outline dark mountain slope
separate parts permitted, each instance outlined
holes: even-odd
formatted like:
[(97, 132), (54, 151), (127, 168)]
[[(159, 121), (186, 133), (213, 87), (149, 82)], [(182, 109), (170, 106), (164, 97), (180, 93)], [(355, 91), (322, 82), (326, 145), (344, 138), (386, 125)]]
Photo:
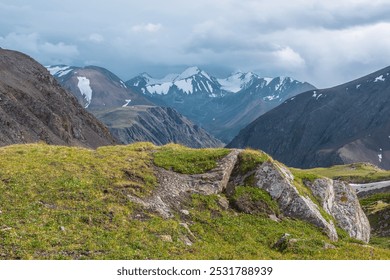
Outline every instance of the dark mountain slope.
[(0, 145), (4, 145), (42, 141), (52, 144), (69, 145), (77, 145), (89, 147), (94, 147), (116, 143), (107, 128), (92, 115), (84, 110), (73, 96), (60, 87), (53, 77), (49, 74), (45, 68), (29, 57), (19, 52), (0, 49)]
[(109, 111), (94, 112), (96, 116), (108, 126), (112, 134), (120, 141), (125, 144), (140, 141), (146, 141), (151, 142), (157, 145), (163, 145), (169, 143), (178, 143), (190, 147), (198, 148), (209, 147), (219, 147), (224, 144), (216, 139), (204, 130), (190, 121), (174, 109), (165, 107), (149, 106), (140, 106), (133, 106), (117, 108)]
[(257, 119), (240, 132), (238, 136), (227, 146), (231, 147), (250, 147), (262, 149), (287, 165), (299, 167), (308, 167), (325, 166), (362, 161), (370, 162), (383, 168), (390, 170), (390, 66), (364, 77), (342, 85), (327, 89), (309, 91), (289, 99), (281, 105)]

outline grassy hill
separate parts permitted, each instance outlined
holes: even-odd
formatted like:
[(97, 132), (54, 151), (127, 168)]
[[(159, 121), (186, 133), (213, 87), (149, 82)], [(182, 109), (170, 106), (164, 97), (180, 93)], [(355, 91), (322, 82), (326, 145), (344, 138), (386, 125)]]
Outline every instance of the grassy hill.
[[(145, 198), (159, 186), (154, 170), (157, 166), (183, 173), (202, 173), (215, 167), (217, 161), (230, 151), (225, 149), (207, 149), (195, 150), (176, 145), (158, 147), (148, 143), (138, 143), (133, 145), (101, 147), (95, 150), (41, 144), (15, 145), (0, 148), (0, 259), (390, 259), (389, 238), (374, 238), (370, 245), (348, 237), (346, 233), (339, 229), (339, 241), (332, 243), (322, 231), (308, 223), (287, 218), (275, 221), (263, 212), (246, 214), (231, 206), (244, 195), (248, 200), (259, 201), (277, 213), (277, 207), (266, 194), (257, 189), (239, 189), (232, 198), (224, 194), (214, 195), (192, 194), (187, 198), (185, 213), (178, 212), (172, 219), (165, 219), (128, 199), (129, 195)], [(290, 234), (282, 246), (273, 246), (286, 233)], [(248, 157), (248, 165), (256, 164), (256, 159)]]

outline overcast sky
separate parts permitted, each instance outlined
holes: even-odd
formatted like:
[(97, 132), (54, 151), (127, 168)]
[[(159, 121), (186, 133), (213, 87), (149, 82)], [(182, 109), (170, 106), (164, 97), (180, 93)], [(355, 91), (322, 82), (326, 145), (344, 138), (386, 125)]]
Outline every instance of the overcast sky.
[(390, 0), (296, 0), (292, 1), (276, 0), (146, 0), (140, 1), (126, 0), (33, 0), (0, 0), (0, 47), (18, 50), (28, 54), (43, 64), (97, 65), (107, 68), (125, 80), (145, 71), (157, 78), (171, 72), (180, 72), (188, 66), (196, 65), (218, 77), (226, 76), (233, 71), (253, 71), (262, 76), (272, 77), (283, 75), (309, 82), (318, 87), (330, 87), (364, 75), (390, 65)]

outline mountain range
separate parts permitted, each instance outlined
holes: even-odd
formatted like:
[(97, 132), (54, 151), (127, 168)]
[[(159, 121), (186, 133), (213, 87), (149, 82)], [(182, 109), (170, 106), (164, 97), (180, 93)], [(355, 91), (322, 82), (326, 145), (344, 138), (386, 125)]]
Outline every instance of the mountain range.
[(369, 162), (385, 169), (390, 169), (390, 66), (371, 74), (347, 83), (327, 89), (311, 90), (289, 99), (279, 106), (258, 118), (239, 133), (227, 147), (249, 147), (262, 149), (277, 159), (290, 166), (305, 168), (356, 162)]
[(82, 106), (93, 114), (104, 123), (108, 126), (112, 134), (120, 143), (127, 144), (139, 141), (146, 141), (151, 142), (157, 145), (161, 145), (173, 142), (196, 148), (207, 147), (218, 147), (224, 144), (200, 127), (194, 124), (174, 109), (170, 108), (157, 106), (144, 95), (133, 90), (129, 87), (118, 77), (107, 69), (95, 66), (79, 67), (60, 65), (46, 67), (50, 72), (64, 87), (74, 94)]
[[(159, 138), (168, 140), (181, 139), (198, 139), (193, 143), (186, 141), (179, 143), (192, 147), (199, 147), (199, 141), (203, 141), (206, 148), (211, 143), (229, 142), (237, 134), (239, 130), (265, 112), (279, 104), (289, 97), (314, 87), (307, 83), (300, 82), (288, 77), (263, 78), (253, 73), (236, 73), (224, 79), (218, 79), (196, 67), (189, 67), (180, 74), (169, 74), (161, 79), (154, 79), (145, 72), (125, 82), (108, 70), (103, 68), (94, 66), (80, 67), (61, 65), (46, 66), (63, 87), (72, 92), (83, 106), (99, 118), (110, 113), (110, 121), (106, 122), (107, 118), (101, 119), (118, 138), (121, 134), (119, 141), (125, 143), (130, 143), (141, 139), (158, 144), (166, 144), (155, 140)], [(154, 123), (150, 120), (156, 120), (153, 115), (146, 117), (152, 110), (140, 110), (134, 107), (138, 105), (153, 106), (176, 109), (175, 116), (182, 115), (186, 118), (185, 123), (192, 122), (191, 127), (195, 126), (202, 130), (201, 135), (190, 136), (198, 131), (181, 130), (167, 134), (154, 134), (164, 123), (158, 121)], [(135, 124), (136, 119), (149, 119), (148, 126), (148, 131)], [(123, 118), (126, 110), (128, 116), (125, 130)], [(174, 124), (176, 120), (168, 120), (166, 124)], [(161, 130), (166, 132), (171, 129), (166, 127)], [(128, 107), (125, 111), (122, 107)], [(119, 126), (122, 131), (118, 132)], [(210, 135), (203, 139), (206, 134)], [(142, 116), (137, 115), (142, 112)], [(114, 120), (115, 115), (118, 119)]]
[(192, 121), (201, 126), (225, 143), (229, 142), (241, 129), (261, 115), (275, 107), (288, 98), (305, 91), (316, 88), (310, 84), (298, 81), (288, 77), (265, 78), (251, 72), (247, 73), (237, 72), (224, 79), (218, 79), (196, 67), (190, 67), (180, 74), (170, 74), (161, 79), (155, 79), (144, 73), (127, 81), (126, 85), (133, 90), (143, 94), (154, 103), (162, 106), (173, 107)]
[[(250, 149), (194, 149), (175, 144), (158, 146), (145, 142), (122, 146), (117, 142), (142, 141), (179, 142), (198, 143), (199, 147), (222, 145), (205, 131), (172, 108), (153, 105), (130, 105), (133, 100), (121, 98), (133, 98), (141, 103), (150, 101), (154, 94), (138, 93), (105, 69), (88, 67), (86, 72), (73, 71), (79, 96), (64, 89), (43, 66), (22, 53), (0, 49), (0, 147), (0, 178), (1, 204), (0, 211), (1, 259), (228, 259), (389, 259), (389, 172), (368, 164), (355, 164), (305, 170), (287, 167), (264, 152)], [(243, 129), (230, 145), (242, 145), (248, 139), (254, 144), (264, 141), (276, 156), (281, 149), (291, 158), (302, 156), (298, 163), (313, 162), (317, 166), (335, 159), (346, 160), (375, 159), (385, 167), (388, 163), (390, 66), (360, 79), (329, 89), (313, 89), (288, 99)], [(215, 100), (238, 94), (226, 91), (227, 81), (217, 96), (201, 92), (182, 92), (182, 96), (201, 96)], [(109, 91), (95, 89), (122, 88), (110, 105)], [(116, 141), (108, 130), (95, 116), (108, 123)], [(241, 78), (240, 89), (253, 86)], [(276, 78), (280, 87), (291, 78)], [(72, 72), (63, 74), (56, 72), (59, 80)], [(191, 81), (199, 81), (198, 77), (191, 76)], [(380, 178), (387, 181), (374, 184)], [(359, 200), (356, 190), (363, 195)]]

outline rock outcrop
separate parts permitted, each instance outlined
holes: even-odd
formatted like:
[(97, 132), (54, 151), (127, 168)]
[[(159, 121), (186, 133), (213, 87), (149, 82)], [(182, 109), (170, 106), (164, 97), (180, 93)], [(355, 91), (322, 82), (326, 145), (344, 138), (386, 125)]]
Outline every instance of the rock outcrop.
[[(336, 241), (338, 237), (334, 221), (352, 237), (368, 243), (370, 236), (370, 227), (367, 218), (361, 208), (356, 195), (350, 186), (345, 183), (328, 179), (318, 179), (313, 182), (304, 182), (297, 188), (298, 182), (288, 168), (270, 158), (244, 174), (237, 174), (233, 170), (239, 169), (240, 162), (238, 157), (242, 150), (233, 149), (230, 154), (221, 160), (216, 168), (204, 174), (189, 175), (176, 173), (172, 171), (159, 168), (156, 170), (159, 186), (150, 197), (143, 198), (128, 196), (131, 200), (140, 204), (147, 209), (158, 213), (165, 218), (173, 217), (174, 213), (187, 213), (188, 211), (182, 208), (186, 199), (190, 195), (195, 193), (208, 195), (225, 193), (229, 196), (237, 186), (244, 186), (250, 176), (253, 187), (260, 188), (268, 193), (279, 206), (283, 216), (304, 220), (322, 229), (331, 241)], [(302, 192), (302, 188), (312, 193), (312, 196)]]
[(349, 185), (344, 182), (327, 179), (316, 179), (310, 186), (314, 196), (320, 201), (321, 205), (325, 211), (334, 217), (337, 222), (338, 226), (348, 232), (351, 237), (368, 242), (370, 238), (370, 224), (359, 203), (356, 193)]
[(147, 209), (158, 213), (165, 218), (169, 218), (173, 216), (174, 210), (179, 211), (179, 212), (186, 209), (181, 209), (182, 203), (187, 197), (190, 194), (198, 193), (208, 195), (221, 193), (225, 190), (234, 167), (237, 161), (237, 157), (241, 150), (232, 150), (232, 152), (220, 161), (217, 167), (205, 174), (197, 174), (193, 175), (181, 174), (166, 170), (161, 168), (157, 168), (156, 171), (159, 183), (159, 186), (150, 197), (144, 198), (139, 198), (134, 196), (128, 195), (129, 199), (144, 206)]
[[(255, 186), (267, 191), (278, 204), (281, 210), (285, 216), (296, 218), (307, 221), (323, 229), (331, 240), (337, 240), (337, 233), (334, 225), (332, 221), (327, 221), (320, 212), (318, 207), (310, 198), (300, 194), (294, 183), (294, 177), (288, 169), (276, 162), (271, 161), (267, 161), (256, 168), (254, 175), (255, 180), (254, 182)], [(247, 176), (244, 175), (234, 179), (234, 185), (242, 185)]]

